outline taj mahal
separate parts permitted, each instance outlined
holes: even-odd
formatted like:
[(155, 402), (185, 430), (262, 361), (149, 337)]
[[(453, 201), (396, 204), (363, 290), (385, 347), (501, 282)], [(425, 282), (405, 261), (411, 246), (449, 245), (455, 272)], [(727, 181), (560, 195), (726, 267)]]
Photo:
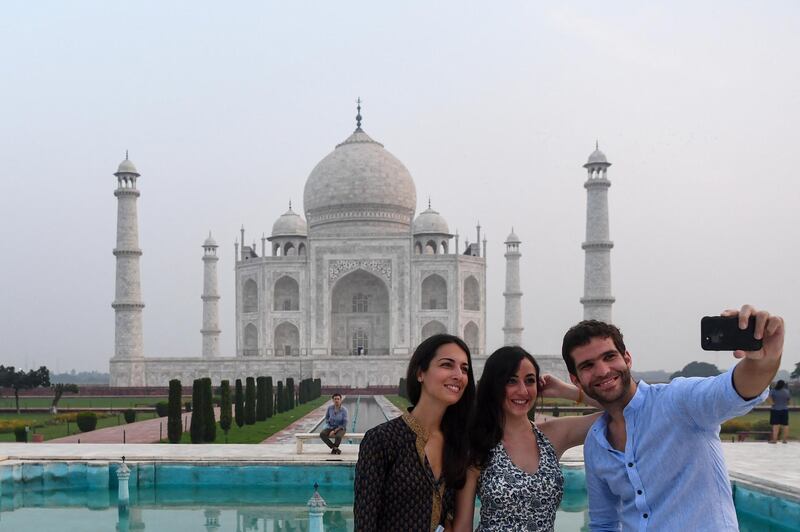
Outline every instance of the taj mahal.
[[(356, 388), (397, 385), (418, 342), (442, 331), (462, 337), (470, 348), (477, 379), (487, 356), (486, 269), (486, 240), (477, 224), (473, 242), (452, 233), (445, 217), (430, 206), (418, 214), (415, 182), (405, 165), (363, 130), (360, 103), (354, 131), (315, 166), (305, 182), (302, 214), (290, 207), (273, 223), (270, 235), (247, 244), (244, 226), (234, 246), (235, 256), (235, 354), (224, 356), (219, 353), (218, 245), (211, 235), (202, 243), (203, 293), (202, 351), (197, 357), (146, 357), (143, 349), (141, 288), (137, 204), (139, 171), (126, 155), (116, 173), (117, 218), (115, 317), (115, 350), (110, 362), (111, 386), (164, 386), (175, 377), (185, 383), (209, 375), (214, 382), (267, 374), (275, 379), (319, 377), (325, 386)], [(610, 252), (614, 244), (609, 239), (607, 158), (596, 148), (584, 166), (588, 173), (585, 257), (583, 316), (611, 321)], [(522, 293), (520, 289), (521, 239), (512, 231), (506, 239), (504, 344), (522, 344)], [(560, 355), (540, 355), (530, 347), (544, 371), (567, 377)]]

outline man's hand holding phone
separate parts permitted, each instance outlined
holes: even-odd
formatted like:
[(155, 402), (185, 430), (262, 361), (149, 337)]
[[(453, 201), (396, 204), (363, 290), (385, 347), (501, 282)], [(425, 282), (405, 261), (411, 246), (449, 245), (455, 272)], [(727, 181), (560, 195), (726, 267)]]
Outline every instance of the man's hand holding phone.
[(741, 331), (747, 329), (750, 321), (754, 318), (753, 338), (761, 341), (761, 348), (752, 350), (736, 349), (733, 354), (737, 358), (776, 360), (782, 356), (785, 332), (783, 320), (780, 316), (775, 316), (766, 311), (759, 311), (750, 305), (745, 305), (739, 310), (726, 310), (722, 312), (722, 317), (738, 317), (738, 326)]

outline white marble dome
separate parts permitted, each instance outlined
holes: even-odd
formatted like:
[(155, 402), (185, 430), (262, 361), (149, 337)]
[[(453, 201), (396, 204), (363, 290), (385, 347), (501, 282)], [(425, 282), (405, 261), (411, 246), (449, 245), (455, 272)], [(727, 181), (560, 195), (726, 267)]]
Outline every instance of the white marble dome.
[(505, 243), (508, 244), (512, 244), (514, 243), (518, 244), (522, 242), (516, 234), (513, 228), (512, 229), (511, 233), (507, 236)]
[(305, 220), (298, 214), (293, 211), (290, 204), (289, 210), (279, 217), (273, 225), (271, 237), (288, 236), (307, 236), (307, 225)]
[(608, 164), (608, 162), (605, 154), (597, 148), (590, 155), (587, 162), (587, 165), (596, 164)]
[(413, 222), (413, 234), (417, 235), (422, 234), (433, 234), (450, 235), (449, 227), (444, 217), (440, 215), (440, 213), (434, 210), (429, 206), (426, 210), (420, 213)]
[(213, 238), (210, 232), (208, 237), (204, 242), (203, 247), (218, 247), (217, 243), (216, 242)]
[(131, 161), (126, 158), (119, 164), (118, 169), (116, 173), (130, 173), (140, 175), (137, 170), (135, 166)]
[(347, 223), (357, 222), (370, 224), (386, 222), (396, 227), (409, 226), (416, 206), (416, 191), (412, 177), (404, 165), (378, 142), (370, 137), (358, 127), (355, 132), (318, 163), (307, 179), (304, 191), (304, 206), (309, 225), (313, 229), (316, 224)]

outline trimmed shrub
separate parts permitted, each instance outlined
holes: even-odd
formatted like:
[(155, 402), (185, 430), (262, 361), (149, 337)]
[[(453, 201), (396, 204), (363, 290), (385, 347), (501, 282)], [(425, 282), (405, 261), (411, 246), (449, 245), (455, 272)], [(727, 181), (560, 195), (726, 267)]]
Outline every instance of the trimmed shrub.
[(244, 414), (245, 424), (251, 425), (256, 423), (255, 401), (256, 399), (256, 392), (255, 379), (252, 377), (247, 377), (245, 387), (245, 397)]
[(407, 398), (406, 379), (404, 378), (400, 378), (398, 388), (398, 394), (400, 397)]
[(720, 432), (724, 434), (733, 434), (737, 432), (743, 431), (747, 431), (753, 429), (750, 423), (746, 421), (737, 419), (732, 419), (722, 423), (721, 427)]
[(287, 401), (287, 410), (292, 410), (295, 406), (295, 387), (293, 378), (290, 377), (286, 379)]
[(276, 402), (276, 412), (281, 413), (285, 411), (285, 395), (283, 383), (282, 381), (278, 381), (277, 385)]
[[(181, 439), (183, 429), (182, 422), (181, 402), (182, 396), (182, 386), (180, 380), (176, 379), (169, 380), (168, 413), (167, 435), (170, 443), (179, 443)], [(186, 410), (191, 412), (191, 406)]]
[(265, 421), (267, 418), (267, 410), (266, 381), (265, 377), (257, 377), (256, 380), (256, 414), (255, 412), (256, 421)]
[(203, 379), (204, 407), (204, 413), (203, 438), (205, 443), (211, 443), (215, 441), (216, 437), (216, 422), (214, 412), (214, 405), (212, 391), (212, 383), (211, 378), (207, 377)]
[(202, 379), (195, 379), (193, 382), (193, 388), (192, 401), (193, 407), (191, 419), (190, 431), (191, 443), (202, 443), (204, 435), (204, 425), (203, 406)]
[(221, 398), (220, 428), (227, 434), (232, 424), (232, 415), (230, 385), (228, 380), (222, 380), (220, 388)]
[(274, 394), (272, 378), (271, 376), (266, 378), (265, 385), (266, 391), (265, 389), (267, 418), (271, 418), (274, 414), (275, 410), (274, 405)]
[(80, 412), (76, 419), (77, 425), (81, 432), (87, 432), (92, 431), (96, 428), (97, 422), (97, 414), (93, 412)]
[(314, 397), (315, 399), (321, 396), (321, 379), (317, 378), (319, 379), (314, 379)]
[(166, 401), (160, 401), (155, 404), (155, 410), (158, 417), (164, 417), (168, 415), (169, 403)]
[(14, 428), (15, 440), (16, 442), (27, 443), (28, 439), (27, 438), (28, 432), (26, 426), (18, 426)]
[(184, 408), (186, 412), (191, 412), (192, 410), (192, 402), (190, 401), (186, 401), (184, 404)]
[(244, 424), (244, 397), (242, 383), (241, 379), (236, 379), (235, 384), (234, 409), (234, 417), (236, 425), (241, 428)]
[(135, 422), (136, 418), (136, 413), (137, 412), (132, 409), (126, 409), (123, 413), (126, 423), (131, 423)]

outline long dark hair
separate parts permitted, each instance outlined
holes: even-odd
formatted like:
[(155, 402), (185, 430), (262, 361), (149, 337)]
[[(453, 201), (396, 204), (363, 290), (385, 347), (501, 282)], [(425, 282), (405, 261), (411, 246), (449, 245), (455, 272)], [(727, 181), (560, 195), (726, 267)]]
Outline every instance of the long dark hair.
[(465, 342), (456, 336), (445, 334), (437, 334), (426, 339), (417, 347), (409, 362), (406, 383), (408, 399), (414, 407), (419, 401), (422, 387), (417, 378), (417, 372), (427, 370), (439, 347), (449, 344), (456, 344), (466, 353), (468, 362), (468, 382), (459, 401), (446, 409), (440, 425), (444, 437), (443, 460), (443, 475), (447, 486), (458, 490), (464, 485), (467, 466), (469, 462), (469, 444), (463, 432), (470, 417), (475, 398), (475, 384), (470, 351)]
[(540, 374), (540, 368), (533, 356), (519, 346), (504, 346), (495, 351), (486, 361), (478, 387), (476, 404), (470, 424), (469, 434), (471, 451), (470, 462), (475, 466), (484, 467), (487, 463), (490, 450), (500, 442), (503, 436), (503, 427), (505, 418), (502, 406), (506, 393), (506, 385), (511, 377), (516, 373), (522, 360), (527, 359), (532, 363), (536, 371), (537, 383), (537, 397), (541, 397), (539, 380)]

